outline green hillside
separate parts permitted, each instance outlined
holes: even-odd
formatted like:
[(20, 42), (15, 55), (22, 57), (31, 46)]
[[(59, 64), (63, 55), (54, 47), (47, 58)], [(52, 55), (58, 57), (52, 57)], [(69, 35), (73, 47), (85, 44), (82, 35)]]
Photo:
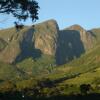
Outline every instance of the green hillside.
[(36, 77), (39, 73), (39, 76), (41, 72), (41, 76), (43, 74), (48, 74), (50, 70), (52, 67), (53, 66), (55, 65), (55, 61), (54, 57), (46, 55), (41, 55), (41, 57), (36, 59), (34, 59), (31, 57), (27, 58), (24, 60), (16, 64), (17, 67), (21, 70), (30, 75), (35, 75)]
[[(80, 58), (76, 59), (75, 59), (69, 63), (67, 64), (61, 65), (63, 66), (56, 67), (56, 71), (55, 76), (57, 75), (57, 72), (59, 76), (61, 76), (60, 73), (64, 75), (65, 73), (67, 76), (67, 73), (71, 74), (72, 73), (81, 74), (95, 69), (99, 67), (100, 67), (100, 46), (99, 45), (97, 46), (94, 48), (93, 48), (85, 54), (83, 54)], [(54, 79), (54, 76), (53, 77)]]
[[(86, 83), (84, 79), (85, 78), (88, 80), (86, 81), (91, 81), (89, 80), (94, 81), (92, 79), (95, 77), (99, 77), (100, 71), (99, 72), (100, 64), (100, 46), (97, 46), (97, 47), (93, 49), (86, 54), (81, 56), (80, 58), (75, 60), (65, 66), (69, 66), (73, 68), (69, 71), (72, 73), (74, 72), (75, 74), (75, 72), (80, 74), (77, 79), (81, 79), (80, 80), (80, 82), (77, 81), (79, 80), (76, 80), (76, 81), (79, 85), (82, 80), (83, 84), (85, 82)], [(83, 79), (81, 76), (83, 76), (86, 75)], [(74, 80), (73, 78), (72, 80)]]
[(14, 65), (7, 64), (0, 62), (0, 79), (1, 81), (14, 80), (14, 81), (21, 80), (25, 78), (27, 78), (27, 74), (26, 74), (22, 71), (20, 70)]

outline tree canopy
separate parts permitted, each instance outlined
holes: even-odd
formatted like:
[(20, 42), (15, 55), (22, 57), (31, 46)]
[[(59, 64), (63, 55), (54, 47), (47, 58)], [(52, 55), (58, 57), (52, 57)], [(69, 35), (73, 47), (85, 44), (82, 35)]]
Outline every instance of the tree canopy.
[(38, 11), (39, 9), (38, 2), (34, 0), (0, 0), (0, 13), (11, 14), (16, 18), (19, 20), (23, 20), (26, 21), (26, 19), (31, 18), (32, 21), (36, 21), (38, 18)]

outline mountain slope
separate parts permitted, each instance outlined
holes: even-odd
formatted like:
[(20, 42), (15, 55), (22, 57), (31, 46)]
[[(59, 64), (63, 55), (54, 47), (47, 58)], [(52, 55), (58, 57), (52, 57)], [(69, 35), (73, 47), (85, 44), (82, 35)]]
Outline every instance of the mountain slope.
[(0, 52), (0, 61), (6, 62), (7, 63), (11, 63), (22, 60), (25, 58), (30, 57), (36, 58), (41, 56), (41, 54), (44, 54), (54, 56), (56, 49), (57, 36), (59, 29), (57, 24), (55, 20), (49, 20), (47, 21), (42, 23), (34, 26), (34, 28), (32, 27), (26, 27), (20, 31), (16, 31), (14, 28), (3, 30), (0, 31), (0, 38), (7, 42), (8, 44), (2, 52)]
[(99, 78), (98, 79), (100, 78), (99, 73), (100, 75), (100, 69), (99, 71), (100, 67), (100, 45), (98, 45), (98, 46), (85, 54), (80, 57), (81, 58), (76, 59), (69, 63), (61, 66), (56, 69), (56, 72), (48, 76), (51, 80), (59, 80), (63, 79), (64, 80), (59, 82), (59, 83), (64, 85), (69, 84), (78, 84), (78, 85), (86, 83), (86, 84), (89, 83), (91, 84), (93, 81), (95, 85), (94, 79), (95, 81), (95, 78)]
[(22, 71), (18, 69), (15, 65), (11, 65), (3, 63), (0, 62), (0, 79), (1, 81), (10, 80), (17, 80), (15, 81), (20, 80), (27, 78), (28, 77), (27, 74), (26, 74)]
[(59, 31), (58, 38), (57, 48), (56, 53), (57, 64), (63, 64), (68, 62), (76, 58), (78, 58), (83, 54), (95, 46), (96, 38), (94, 34), (95, 33), (93, 33), (89, 31), (87, 31), (80, 26), (78, 25), (73, 25), (69, 27), (64, 29), (64, 30)]
[[(72, 60), (79, 58), (81, 59), (78, 61), (80, 62), (84, 61), (84, 59), (80, 58), (83, 54), (88, 54), (88, 52), (91, 52), (91, 49), (95, 49), (98, 44), (99, 46), (99, 36), (100, 38), (99, 31), (100, 33), (99, 29), (95, 29), (87, 31), (85, 29), (78, 25), (74, 25), (69, 27), (62, 30), (59, 30), (59, 28), (57, 22), (54, 20), (49, 20), (47, 21), (46, 21), (30, 27), (24, 27), (22, 30), (18, 31), (17, 31), (13, 28), (8, 29), (4, 30), (0, 30), (0, 61), (5, 63), (16, 64), (18, 68), (27, 73), (32, 73), (32, 68), (33, 70), (40, 69), (38, 70), (43, 69), (41, 70), (42, 72), (44, 68), (47, 69), (43, 72), (49, 73), (49, 72), (52, 68), (52, 66), (61, 65), (71, 62), (71, 64), (74, 64)], [(90, 58), (85, 58), (91, 61), (95, 58), (93, 57)], [(74, 60), (76, 61), (75, 63), (77, 66), (78, 60)], [(83, 63), (84, 67), (85, 65), (87, 66), (88, 64)], [(81, 68), (80, 66), (80, 70), (82, 70)], [(78, 63), (80, 64), (78, 66), (82, 64)], [(47, 63), (46, 61), (47, 59)]]
[(17, 91), (22, 94), (22, 90), (26, 92), (26, 97), (29, 96), (33, 96), (36, 91), (35, 98), (37, 93), (38, 95), (36, 96), (44, 96), (67, 95), (76, 95), (81, 93), (81, 91), (80, 86), (86, 84), (84, 85), (91, 84), (89, 85), (93, 88), (92, 90), (87, 92), (86, 94), (89, 93), (100, 93), (100, 90), (97, 88), (100, 88), (100, 75), (99, 77), (100, 71), (100, 29), (94, 29), (87, 31), (80, 26), (78, 25), (74, 25), (68, 28), (62, 29), (64, 30), (59, 30), (58, 26), (55, 20), (51, 20), (29, 27), (24, 27), (24, 29), (17, 31), (13, 28), (5, 30), (1, 30), (0, 33), (0, 92), (6, 91), (12, 93), (14, 93), (10, 91)]

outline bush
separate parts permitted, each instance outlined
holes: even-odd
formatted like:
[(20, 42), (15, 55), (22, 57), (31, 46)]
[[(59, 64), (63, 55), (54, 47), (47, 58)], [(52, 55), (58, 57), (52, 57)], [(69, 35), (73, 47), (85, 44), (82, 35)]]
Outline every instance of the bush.
[(80, 91), (81, 93), (86, 95), (90, 90), (91, 89), (91, 85), (89, 84), (83, 84), (81, 85), (80, 86)]
[(0, 86), (0, 92), (5, 92), (14, 91), (16, 89), (16, 85), (12, 82), (10, 81), (7, 81), (3, 82)]

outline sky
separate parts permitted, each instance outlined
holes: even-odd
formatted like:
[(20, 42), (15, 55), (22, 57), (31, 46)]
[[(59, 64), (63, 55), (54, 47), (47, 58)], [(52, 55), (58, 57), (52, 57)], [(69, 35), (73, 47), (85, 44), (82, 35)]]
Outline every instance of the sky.
[[(54, 19), (56, 20), (58, 24), (60, 29), (62, 29), (70, 26), (74, 24), (78, 24), (82, 26), (83, 27), (88, 30), (94, 28), (100, 28), (100, 0), (37, 0), (37, 3), (38, 1), (40, 7), (39, 12), (39, 20), (34, 23), (35, 25), (36, 24), (50, 19)], [(15, 17), (14, 19), (11, 15), (8, 15), (0, 14), (0, 29), (2, 29), (14, 26), (13, 22), (15, 21)], [(28, 20), (23, 24), (28, 25), (29, 25), (33, 24), (31, 21), (32, 20)]]

